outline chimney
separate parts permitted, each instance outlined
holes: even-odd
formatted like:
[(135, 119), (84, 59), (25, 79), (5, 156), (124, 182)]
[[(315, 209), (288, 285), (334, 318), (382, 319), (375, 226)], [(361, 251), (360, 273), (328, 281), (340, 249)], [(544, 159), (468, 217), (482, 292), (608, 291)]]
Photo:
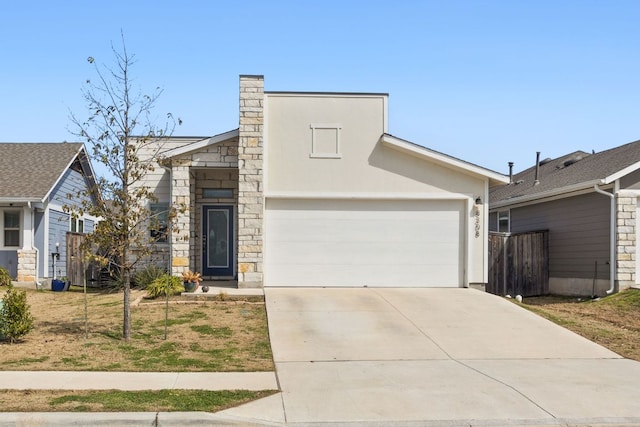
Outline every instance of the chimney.
[(512, 180), (513, 174), (513, 170), (514, 162), (508, 162), (509, 170), (509, 184), (513, 183), (513, 178)]
[(536, 166), (535, 175), (534, 186), (537, 185), (539, 185), (539, 174), (540, 158), (540, 154), (539, 150), (536, 154)]

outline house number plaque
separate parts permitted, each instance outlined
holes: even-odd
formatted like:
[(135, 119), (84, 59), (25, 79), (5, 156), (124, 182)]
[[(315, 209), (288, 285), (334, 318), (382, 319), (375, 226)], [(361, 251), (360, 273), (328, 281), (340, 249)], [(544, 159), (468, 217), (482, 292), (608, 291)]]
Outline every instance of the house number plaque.
[(475, 210), (474, 214), (475, 228), (475, 238), (479, 238), (480, 236), (480, 211), (478, 207), (476, 207)]

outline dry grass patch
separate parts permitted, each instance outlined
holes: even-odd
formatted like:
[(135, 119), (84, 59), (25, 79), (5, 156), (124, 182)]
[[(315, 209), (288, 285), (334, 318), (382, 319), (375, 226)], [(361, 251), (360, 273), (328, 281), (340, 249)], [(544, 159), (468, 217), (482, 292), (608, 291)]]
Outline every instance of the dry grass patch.
[(629, 289), (618, 294), (595, 300), (548, 296), (544, 297), (532, 297), (524, 299), (522, 306), (534, 312), (627, 358), (640, 361), (640, 290)]
[(161, 301), (140, 299), (145, 292), (133, 290), (132, 299), (141, 301), (131, 309), (132, 325), (131, 341), (122, 341), (122, 293), (88, 293), (88, 336), (85, 337), (84, 296), (81, 290), (71, 288), (72, 292), (56, 292), (27, 290), (27, 300), (35, 319), (34, 330), (17, 344), (0, 343), (0, 350), (3, 354), (0, 370), (78, 370), (101, 371), (269, 371), (274, 369), (268, 335), (265, 307), (263, 301), (215, 301), (211, 299), (172, 298), (169, 307), (167, 340), (164, 339), (165, 307)]
[(0, 390), (0, 411), (5, 412), (117, 412), (196, 411), (215, 412), (273, 394), (276, 391), (252, 391), (242, 390), (220, 391), (185, 390), (129, 391), (108, 390), (104, 391), (70, 391), (48, 390)]

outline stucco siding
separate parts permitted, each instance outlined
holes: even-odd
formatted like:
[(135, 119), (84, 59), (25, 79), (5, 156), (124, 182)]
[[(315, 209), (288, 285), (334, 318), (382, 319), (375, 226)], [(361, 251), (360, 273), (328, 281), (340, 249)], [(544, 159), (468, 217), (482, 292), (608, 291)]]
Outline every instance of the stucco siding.
[(306, 94), (302, 96), (283, 94), (267, 94), (265, 98), (266, 136), (266, 177), (265, 188), (267, 193), (294, 192), (367, 193), (371, 192), (406, 193), (469, 193), (484, 194), (484, 182), (480, 179), (409, 155), (381, 145), (379, 139), (386, 130), (386, 95), (371, 95), (317, 96)]
[(602, 279), (608, 278), (609, 272), (609, 245), (610, 203), (608, 198), (598, 194), (592, 193), (573, 197), (561, 199), (524, 207), (510, 209), (510, 224), (512, 233), (541, 230), (549, 230), (549, 264), (550, 276), (561, 278), (570, 278), (593, 279), (597, 263), (597, 278)]

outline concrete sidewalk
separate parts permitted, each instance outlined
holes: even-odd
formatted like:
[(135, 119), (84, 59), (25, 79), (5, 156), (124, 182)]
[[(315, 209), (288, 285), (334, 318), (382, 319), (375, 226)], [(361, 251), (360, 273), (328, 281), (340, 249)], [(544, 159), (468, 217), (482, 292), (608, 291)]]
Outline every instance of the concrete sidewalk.
[[(182, 389), (199, 390), (279, 390), (275, 372), (234, 372), (216, 373), (196, 372), (182, 373), (114, 372), (40, 371), (0, 371), (0, 389), (21, 390), (107, 390), (112, 389), (133, 391), (138, 390)], [(246, 415), (242, 421), (232, 417), (203, 412), (159, 413), (151, 412), (129, 413), (84, 413), (54, 412), (0, 413), (0, 426), (89, 426), (101, 425), (118, 426), (145, 426), (156, 425), (167, 426), (270, 425), (269, 419), (284, 420), (282, 406), (272, 405), (267, 398), (258, 402), (258, 409), (263, 402), (267, 404), (261, 412), (261, 420), (256, 424), (247, 420)]]

